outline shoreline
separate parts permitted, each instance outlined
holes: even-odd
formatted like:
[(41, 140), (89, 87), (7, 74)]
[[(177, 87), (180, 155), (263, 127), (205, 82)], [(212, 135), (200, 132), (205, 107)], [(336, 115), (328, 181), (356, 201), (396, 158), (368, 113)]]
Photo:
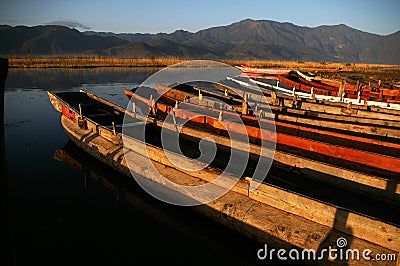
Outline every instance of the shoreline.
[(184, 62), (195, 60), (209, 60), (221, 62), (232, 66), (239, 65), (245, 65), (250, 67), (269, 68), (279, 67), (280, 68), (294, 68), (312, 71), (322, 71), (327, 72), (332, 71), (353, 71), (357, 70), (396, 71), (400, 70), (400, 66), (391, 64), (377, 64), (355, 63), (326, 62), (298, 61), (259, 60), (250, 60), (244, 59), (240, 60), (234, 59), (211, 59), (189, 58), (171, 58), (167, 57), (153, 58), (123, 58), (101, 57), (81, 57), (77, 56), (75, 57), (7, 57), (10, 68), (83, 68), (106, 67), (165, 67)]
[(400, 65), (380, 64), (350, 63), (324, 62), (283, 61), (269, 60), (228, 60), (185, 58), (159, 57), (143, 58), (118, 58), (94, 56), (90, 57), (81, 56), (59, 57), (8, 57), (9, 65), (9, 69), (83, 69), (106, 68), (150, 68), (157, 69), (167, 67), (176, 64), (186, 62), (193, 60), (209, 60), (216, 61), (233, 66), (243, 65), (258, 68), (277, 68), (309, 71), (314, 73), (321, 78), (339, 81), (345, 79), (350, 84), (356, 84), (357, 80), (365, 84), (375, 83), (381, 81), (388, 88), (392, 86), (400, 87)]

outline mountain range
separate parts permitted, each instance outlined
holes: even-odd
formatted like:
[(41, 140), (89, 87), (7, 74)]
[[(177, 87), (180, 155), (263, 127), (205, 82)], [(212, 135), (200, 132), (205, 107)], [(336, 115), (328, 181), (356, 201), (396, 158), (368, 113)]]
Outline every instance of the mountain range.
[(50, 25), (29, 27), (0, 25), (0, 55), (7, 56), (39, 56), (94, 55), (116, 57), (134, 57), (138, 58), (155, 56), (160, 57), (176, 57), (214, 59), (255, 59), (274, 60), (340, 62), (371, 63), (381, 63), (398, 64), (400, 60), (400, 31), (384, 36), (361, 31), (347, 26), (343, 24), (330, 26), (308, 27), (299, 26), (289, 23), (284, 23), (266, 20), (253, 20), (247, 19), (229, 25), (209, 28), (194, 33), (182, 30), (178, 30), (172, 33), (145, 34), (141, 33), (123, 33), (80, 31), (66, 27)]

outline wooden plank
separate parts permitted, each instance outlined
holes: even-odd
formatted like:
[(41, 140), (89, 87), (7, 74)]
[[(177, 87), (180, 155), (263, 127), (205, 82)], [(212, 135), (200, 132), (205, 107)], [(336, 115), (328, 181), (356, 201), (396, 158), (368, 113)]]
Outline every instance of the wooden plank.
[(391, 138), (400, 139), (400, 130), (390, 128), (386, 128), (366, 125), (359, 125), (350, 123), (340, 122), (325, 120), (321, 120), (313, 119), (305, 117), (292, 116), (283, 114), (277, 114), (277, 121), (285, 121), (290, 122), (307, 125), (316, 126), (321, 128), (341, 130), (352, 132), (360, 133), (369, 135), (382, 137), (383, 139), (387, 140)]
[[(354, 109), (355, 105), (352, 105), (350, 109), (346, 106), (335, 106), (316, 103), (307, 102), (302, 100), (301, 105), (301, 109), (312, 111), (316, 111), (326, 113), (340, 115), (345, 115), (363, 118), (381, 119), (385, 120), (398, 121), (400, 118), (400, 113), (396, 114), (380, 112), (366, 110), (355, 108)], [(382, 110), (385, 108), (380, 108), (378, 110)]]
[(371, 125), (382, 126), (395, 127), (400, 128), (400, 122), (399, 120), (395, 121), (379, 119), (372, 119), (368, 118), (356, 117), (344, 115), (338, 115), (319, 112), (313, 111), (302, 110), (300, 109), (288, 108), (287, 110), (286, 108), (286, 113), (290, 114), (299, 115), (315, 118), (321, 119), (341, 121), (346, 122)]

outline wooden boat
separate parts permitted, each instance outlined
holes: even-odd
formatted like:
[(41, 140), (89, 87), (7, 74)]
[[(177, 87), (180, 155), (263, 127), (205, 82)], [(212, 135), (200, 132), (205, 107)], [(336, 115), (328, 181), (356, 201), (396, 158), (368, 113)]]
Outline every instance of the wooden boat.
[[(285, 127), (284, 122), (294, 122), (299, 125), (307, 125), (317, 126), (322, 130), (326, 130), (335, 131), (340, 130), (345, 133), (352, 135), (357, 134), (366, 134), (367, 139), (374, 138), (378, 139), (382, 141), (384, 136), (385, 140), (400, 139), (400, 131), (396, 128), (400, 127), (400, 122), (396, 121), (400, 116), (388, 114), (371, 112), (372, 111), (357, 111), (362, 117), (358, 118), (353, 115), (357, 112), (344, 108), (337, 113), (337, 108), (330, 108), (325, 106), (319, 107), (324, 109), (327, 113), (318, 112), (287, 107), (285, 108), (278, 108), (271, 106), (274, 116), (269, 118), (281, 122), (280, 126)], [(188, 86), (177, 89), (166, 87), (155, 83), (157, 90), (165, 95), (164, 99), (172, 106), (177, 101), (182, 102), (187, 100), (194, 96), (193, 91), (195, 90), (202, 94), (211, 96), (223, 101), (228, 101), (226, 105), (216, 104), (213, 100), (205, 99), (201, 101), (195, 100), (191, 100), (191, 102), (200, 105), (219, 109), (225, 111), (229, 111), (233, 110), (241, 114), (245, 113), (250, 115), (245, 119), (250, 120), (256, 118), (251, 116), (251, 111), (247, 111), (243, 112), (243, 99), (241, 100), (233, 94), (227, 95), (203, 89)], [(252, 100), (249, 95), (249, 103), (257, 104), (257, 108), (253, 106), (253, 110), (259, 109), (260, 111), (265, 110), (262, 104)], [(130, 98), (134, 92), (126, 89), (125, 94)], [(286, 128), (291, 126), (286, 123)], [(154, 92), (154, 98), (158, 92)], [(268, 112), (270, 107), (266, 106)], [(313, 106), (310, 103), (308, 107)], [(259, 97), (255, 96), (256, 100)]]
[[(369, 248), (375, 252), (385, 253), (400, 252), (400, 227), (352, 211), (348, 209), (343, 209), (272, 185), (262, 184), (254, 191), (249, 189), (245, 181), (241, 181), (223, 197), (196, 208), (209, 217), (215, 217), (219, 221), (251, 237), (255, 237), (259, 240), (264, 241), (271, 240), (271, 236), (301, 248), (319, 248), (322, 242), (346, 234), (352, 239), (352, 248)], [(82, 91), (83, 95), (70, 92), (68, 93), (49, 93), (50, 100), (56, 109), (62, 112), (61, 122), (68, 135), (79, 147), (94, 157), (122, 173), (130, 175), (126, 163), (120, 140), (121, 134), (113, 121), (119, 120), (114, 115), (121, 117), (122, 113), (126, 110), (101, 98)], [(183, 180), (186, 184), (190, 183), (194, 185), (202, 184), (204, 178), (212, 178), (213, 173), (204, 174), (198, 177), (176, 170), (171, 167), (163, 167), (163, 171), (174, 178), (178, 182)], [(127, 153), (138, 161), (144, 160), (144, 156), (150, 156), (156, 166), (161, 166), (161, 162), (166, 163), (164, 151), (153, 146), (148, 146), (154, 152), (144, 155), (131, 144), (132, 151)], [(280, 224), (285, 223), (285, 231), (301, 230), (297, 233), (283, 234), (273, 230), (277, 226), (276, 222)], [(364, 175), (359, 181), (364, 182), (369, 178), (367, 188), (374, 184), (378, 186), (377, 179)], [(136, 170), (140, 171), (146, 178), (152, 178), (144, 168), (137, 164)], [(265, 220), (266, 212), (270, 217), (273, 213), (280, 217), (277, 221), (269, 219)], [(310, 238), (310, 227), (315, 234), (315, 230), (319, 230), (320, 237)], [(315, 223), (312, 225), (300, 220), (305, 218)], [(217, 142), (223, 142), (223, 137), (216, 137)], [(93, 99), (83, 104), (87, 96)], [(332, 234), (331, 228), (337, 230), (337, 234)], [(347, 231), (348, 226), (352, 228), (351, 232)], [(189, 133), (191, 129), (187, 129), (184, 133)], [(382, 228), (378, 233), (375, 228)], [(198, 131), (199, 135), (206, 132)], [(352, 178), (358, 176), (353, 173)], [(292, 217), (289, 213), (297, 215)], [(245, 213), (247, 219), (243, 219)], [(340, 172), (345, 170), (336, 169)]]
[[(271, 96), (272, 90), (278, 95), (274, 97), (277, 98), (288, 99), (291, 103), (294, 95), (301, 100), (302, 103), (311, 103), (315, 105), (315, 103), (322, 104), (325, 106), (332, 106), (349, 107), (352, 109), (360, 109), (383, 113), (396, 113), (396, 109), (400, 111), (400, 104), (383, 102), (371, 101), (361, 99), (331, 96), (317, 94), (315, 90), (311, 87), (308, 89), (314, 93), (310, 93), (300, 92), (294, 89), (290, 90), (279, 86), (278, 82), (276, 86), (269, 85), (256, 79), (251, 79), (249, 80), (252, 84), (233, 78), (227, 78), (230, 80), (240, 85), (248, 92), (258, 93), (258, 89), (262, 90), (265, 96)], [(225, 84), (215, 84), (225, 89), (229, 88), (229, 85)], [(257, 85), (257, 90), (253, 89)], [(323, 108), (319, 109), (323, 111)]]
[(333, 96), (337, 96), (337, 94), (328, 90), (319, 88), (313, 88), (313, 87), (306, 84), (303, 84), (299, 82), (292, 79), (290, 79), (287, 77), (282, 76), (278, 76), (279, 81), (284, 84), (285, 84), (290, 87), (294, 88), (298, 91), (302, 92), (311, 93), (312, 91), (316, 94), (321, 95)]
[(306, 73), (304, 73), (304, 71), (297, 70), (296, 72), (298, 76), (299, 75), (302, 79), (309, 81), (313, 81), (315, 76), (316, 75), (310, 75), (310, 74), (308, 71), (306, 75)]
[[(361, 84), (354, 85), (344, 85), (343, 94), (339, 93), (340, 83), (335, 83), (323, 79), (319, 80), (312, 76), (306, 75), (300, 71), (296, 71), (297, 76), (291, 75), (279, 75), (274, 77), (283, 83), (280, 84), (286, 84), (290, 87), (296, 90), (295, 94), (303, 98), (316, 98), (331, 102), (342, 102), (363, 105), (376, 106), (380, 108), (400, 109), (400, 90), (380, 88), (380, 84), (376, 84), (376, 88), (368, 87)], [(269, 84), (263, 84), (262, 80), (266, 78), (261, 75), (253, 74), (249, 74), (252, 79), (255, 79), (251, 81), (270, 88), (274, 87), (274, 89), (278, 94), (280, 92), (287, 95), (293, 95), (293, 89), (289, 90), (278, 86), (272, 86)], [(315, 97), (312, 96), (312, 91), (315, 95)]]
[[(349, 118), (349, 121), (364, 124), (391, 125), (391, 122), (381, 122), (381, 120), (397, 121), (400, 120), (400, 110), (385, 109), (369, 106), (355, 106), (350, 104), (336, 103), (335, 104), (326, 101), (318, 102), (315, 100), (311, 101), (303, 100), (296, 100), (295, 107), (293, 97), (272, 95), (271, 91), (263, 91), (265, 97), (269, 104), (268, 106), (260, 102), (259, 91), (251, 90), (244, 88), (240, 88), (247, 96), (249, 104), (254, 106), (257, 105), (257, 108), (270, 108), (275, 113), (296, 113), (307, 114), (298, 110), (313, 111), (313, 113), (308, 113), (314, 117), (318, 117), (318, 113), (337, 115), (344, 115), (340, 117), (336, 116), (332, 116), (324, 117), (333, 120), (347, 121), (347, 116), (365, 118), (370, 118), (373, 120), (366, 120)], [(156, 88), (167, 96), (177, 99), (179, 101), (185, 101), (185, 98), (189, 98), (194, 96), (194, 91), (203, 95), (216, 98), (227, 103), (226, 109), (233, 109), (238, 112), (242, 112), (243, 96), (237, 95), (235, 90), (223, 84), (213, 84), (218, 90), (214, 91), (204, 88), (200, 88), (186, 85), (184, 86), (180, 85), (174, 88), (163, 86), (159, 84), (155, 84)], [(205, 100), (203, 103), (213, 106), (213, 103)], [(244, 84), (250, 87), (250, 84)], [(130, 92), (127, 90), (126, 94)]]
[[(389, 102), (392, 103), (400, 103), (400, 93), (395, 90), (391, 90), (383, 89), (379, 91), (374, 91), (374, 89), (360, 84), (354, 88), (349, 87), (345, 87), (343, 92), (346, 98), (357, 99), (367, 101)], [(279, 78), (280, 82), (292, 87), (295, 87), (297, 90), (310, 93), (312, 88), (316, 93), (320, 94), (340, 97), (339, 92), (339, 88), (334, 86), (328, 85), (316, 80), (312, 79), (307, 79), (301, 76), (300, 77), (292, 76), (281, 76), (277, 78)]]
[[(170, 206), (149, 196), (144, 190), (129, 178), (121, 174), (85, 153), (70, 140), (64, 146), (55, 150), (53, 158), (58, 161), (82, 173), (83, 177), (81, 181), (86, 190), (88, 184), (92, 184), (94, 182), (108, 190), (112, 196), (115, 196), (116, 202), (126, 201), (136, 209), (145, 214), (158, 223), (173, 229), (177, 233), (187, 236), (197, 242), (197, 245), (205, 245), (209, 250), (223, 251), (227, 251), (232, 255), (231, 246), (227, 247), (223, 247), (218, 243), (214, 243), (215, 239), (221, 239), (221, 234), (214, 238), (211, 233), (207, 225), (200, 223), (195, 209), (201, 214), (206, 208), (175, 208), (175, 206)], [(226, 219), (214, 219), (219, 223), (226, 226), (230, 226), (229, 223), (230, 216), (226, 216)], [(187, 221), (188, 216), (195, 215), (198, 224), (195, 226)], [(134, 175), (145, 175), (145, 171), (139, 171)], [(208, 215), (211, 213), (204, 213), (206, 217), (214, 218)], [(162, 261), (169, 262), (163, 256)], [(277, 210), (276, 214), (285, 212)], [(249, 261), (254, 261), (254, 258), (249, 258)], [(136, 250), (131, 254), (138, 254)], [(309, 228), (315, 228), (314, 225)], [(234, 231), (238, 228), (232, 228)], [(241, 247), (236, 248), (239, 251)], [(218, 230), (219, 226), (214, 230)], [(244, 261), (242, 257), (240, 261)], [(193, 218), (188, 219), (193, 221)]]
[[(339, 88), (332, 86), (324, 84), (316, 80), (308, 80), (301, 77), (299, 77), (299, 82), (313, 87), (334, 92), (336, 92), (336, 96), (338, 96), (338, 92)], [(357, 90), (346, 90), (345, 88), (344, 93), (349, 93), (350, 91), (350, 94), (357, 94)]]
[[(280, 165), (285, 165), (281, 168), (288, 170), (288, 163), (290, 168), (295, 167), (303, 167), (309, 169), (305, 172), (299, 171), (305, 174), (312, 169), (316, 170), (315, 176), (318, 176), (318, 172), (327, 175), (337, 174), (341, 178), (353, 178), (350, 186), (354, 186), (354, 182), (358, 182), (365, 185), (371, 186), (371, 184), (379, 184), (379, 178), (374, 177), (372, 180), (370, 175), (356, 173), (351, 170), (347, 170), (344, 168), (335, 168), (319, 162), (310, 160), (301, 156), (294, 155), (279, 151), (275, 151), (275, 156), (274, 160)], [(102, 109), (108, 109), (108, 111), (101, 111), (95, 118), (101, 118), (103, 123), (105, 123), (104, 119), (107, 118), (118, 122), (122, 118), (113, 118), (117, 113), (119, 117), (126, 112), (130, 112), (119, 106), (109, 102), (99, 97), (87, 92), (82, 92), (77, 96), (72, 93), (68, 93), (75, 97), (75, 106), (84, 101), (79, 98), (83, 98), (82, 94), (91, 99), (90, 105), (86, 106), (81, 104), (81, 108), (97, 110), (93, 107), (94, 103), (109, 106)], [(182, 127), (178, 126), (181, 133), (185, 136), (201, 138), (212, 136), (216, 141), (218, 145), (228, 147), (230, 146), (230, 140), (222, 136), (217, 136), (205, 130), (204, 127), (200, 130), (193, 128)], [(56, 109), (61, 111), (64, 116), (68, 117), (73, 121), (77, 121), (77, 116), (79, 119), (79, 113), (71, 107), (58, 98), (59, 96), (67, 98), (69, 94), (63, 95), (56, 95), (49, 93), (52, 102)], [(154, 124), (158, 127), (166, 127), (171, 130), (176, 130), (176, 125), (169, 125), (164, 121), (142, 116), (140, 114), (134, 113), (135, 117), (141, 121)], [(112, 122), (108, 121), (103, 128), (99, 126), (97, 130), (100, 132), (101, 136), (105, 137), (114, 143), (120, 144), (115, 139), (112, 127)], [(251, 154), (256, 157), (261, 155), (259, 145), (250, 144)], [(116, 134), (118, 135), (122, 128), (116, 126)], [(366, 189), (361, 187), (356, 189), (359, 191)], [(93, 114), (88, 114), (88, 117), (93, 117)], [(400, 190), (397, 192), (400, 194)]]
[[(326, 162), (332, 160), (341, 165), (350, 163), (353, 169), (357, 169), (361, 166), (360, 170), (370, 167), (387, 171), (384, 175), (391, 176), (391, 172), (399, 172), (400, 159), (371, 152), (331, 144), (300, 137), (297, 135), (309, 135), (318, 134), (317, 131), (312, 130), (305, 127), (300, 128), (285, 126), (285, 124), (278, 124), (279, 130), (286, 130), (286, 134), (278, 131), (275, 133), (271, 127), (276, 127), (270, 121), (261, 119), (263, 125), (256, 126), (257, 120), (250, 117), (241, 116), (245, 125), (247, 135), (253, 143), (260, 143), (260, 141), (274, 142), (276, 141), (278, 149), (285, 151), (304, 155), (311, 159), (322, 160)], [(236, 122), (237, 116), (232, 115), (232, 112), (216, 110), (199, 105), (188, 103), (181, 103), (179, 109), (174, 109), (174, 116), (181, 119), (189, 119), (192, 124), (197, 124), (201, 127), (210, 127), (218, 132), (224, 131), (227, 129), (238, 134), (243, 134), (242, 126)], [(155, 99), (157, 91), (148, 89), (147, 95), (139, 95), (134, 92), (131, 96), (141, 108), (156, 108), (162, 118), (171, 113), (175, 105), (176, 99), (172, 99), (161, 95), (159, 101), (153, 104), (151, 100), (151, 94)], [(333, 138), (343, 139), (344, 135), (338, 135), (330, 134), (326, 131), (318, 131), (321, 135), (321, 140), (326, 139), (323, 135)], [(356, 138), (347, 135), (347, 139), (356, 142)], [(296, 135), (287, 135), (293, 129)], [(370, 170), (375, 173), (381, 172), (378, 170)], [(400, 152), (395, 149), (393, 152), (396, 154)], [(367, 140), (363, 143), (366, 145)]]
[[(373, 92), (375, 97), (378, 101), (382, 101), (390, 103), (396, 103), (400, 102), (400, 90), (398, 89), (393, 89), (381, 88), (379, 84), (376, 84), (375, 88), (369, 87), (363, 87), (363, 91), (368, 92)], [(339, 89), (339, 86), (337, 82), (331, 81), (324, 79), (319, 80), (322, 84), (326, 84), (330, 86), (338, 87)], [(348, 90), (357, 91), (357, 85), (350, 85), (346, 84), (344, 89)]]
[[(274, 113), (274, 117), (268, 119), (275, 118), (275, 125), (282, 127), (288, 127), (293, 128), (293, 125), (285, 122), (285, 115), (291, 115), (301, 117), (310, 116), (314, 119), (327, 119), (330, 121), (338, 121), (345, 124), (345, 122), (358, 123), (360, 128), (364, 125), (389, 126), (395, 128), (400, 128), (400, 115), (382, 113), (371, 111), (354, 111), (347, 108), (331, 108), (324, 106), (318, 106), (326, 112), (315, 112), (316, 107), (312, 108), (312, 104), (306, 104), (304, 110), (300, 109), (287, 107), (283, 109), (264, 105), (258, 101), (248, 98), (248, 103), (252, 106), (252, 110), (247, 110), (243, 110), (243, 99), (235, 94), (227, 94), (227, 88), (223, 93), (219, 93), (205, 89), (195, 87), (186, 85), (180, 85), (177, 87), (169, 87), (158, 84), (154, 84), (158, 91), (154, 93), (164, 95), (163, 99), (172, 104), (174, 101), (192, 103), (203, 106), (226, 111), (236, 111), (241, 115), (242, 119), (251, 120), (253, 124), (256, 119), (253, 110), (268, 110), (264, 108), (271, 108)], [(211, 99), (195, 100), (188, 101), (192, 98), (198, 94), (212, 97), (225, 102), (227, 104), (220, 104)], [(124, 90), (129, 100), (134, 92), (130, 90)], [(389, 133), (389, 137), (397, 135)], [(264, 118), (263, 121), (270, 121)], [(353, 133), (353, 130), (347, 133)], [(305, 126), (301, 127), (305, 130)], [(257, 99), (257, 96), (252, 96)]]
[(279, 80), (277, 76), (278, 75), (272, 75), (262, 74), (246, 72), (246, 73), (239, 74), (239, 76), (249, 78), (247, 77), (252, 78), (261, 78), (269, 80)]
[[(267, 212), (269, 217), (275, 217), (272, 219), (261, 219), (263, 232), (270, 231), (268, 238), (265, 234), (260, 234), (259, 226), (251, 228), (254, 224), (253, 222), (250, 226), (240, 222), (239, 216), (241, 209), (229, 192), (228, 198), (229, 204), (233, 204), (235, 212), (224, 210), (220, 208), (212, 209), (213, 208), (193, 207), (194, 210), (214, 220), (219, 223), (250, 237), (257, 237), (257, 241), (262, 243), (267, 242), (271, 246), (285, 248), (281, 244), (283, 239), (291, 249), (290, 244), (294, 244), (293, 239), (299, 240), (311, 234), (318, 234), (328, 236), (325, 227), (318, 223), (311, 220), (296, 216), (290, 215), (289, 213), (278, 208), (267, 208), (268, 205), (261, 203), (261, 208), (257, 209), (251, 208), (251, 217), (256, 217), (259, 211)], [(54, 158), (59, 161), (64, 163), (85, 173), (83, 183), (88, 178), (97, 181), (116, 195), (118, 199), (124, 199), (131, 204), (162, 223), (179, 229), (182, 233), (191, 235), (201, 240), (207, 237), (206, 229), (200, 237), (198, 230), (187, 224), (180, 222), (181, 220), (173, 219), (165, 205), (160, 205), (153, 201), (148, 202), (140, 189), (139, 190), (125, 179), (116, 177), (117, 175), (104, 167), (99, 169), (99, 165), (92, 161), (90, 157), (81, 154), (79, 148), (69, 146), (68, 144), (62, 148), (55, 151)], [(291, 235), (284, 234), (276, 230), (276, 224), (280, 224), (285, 223), (285, 232), (292, 231), (292, 226), (296, 226), (296, 230), (304, 227), (294, 239)], [(343, 232), (333, 227), (328, 235), (332, 236), (323, 240), (334, 242), (336, 241), (335, 237), (341, 236), (344, 237)], [(366, 246), (376, 252), (383, 252), (385, 249), (380, 248), (374, 243), (370, 243)], [(361, 248), (361, 240), (352, 236), (352, 248), (356, 247)], [(232, 219), (238, 219), (238, 223), (232, 223)], [(354, 227), (354, 218), (350, 222)], [(143, 171), (135, 174), (144, 174)], [(188, 214), (186, 210), (182, 215)], [(311, 240), (312, 245), (314, 245), (313, 241), (319, 240)], [(303, 241), (307, 244), (311, 241)], [(320, 261), (323, 265), (326, 261)], [(328, 208), (331, 206), (327, 205), (324, 207)], [(310, 243), (307, 248), (311, 248)]]
[(235, 66), (236, 68), (240, 70), (244, 73), (258, 74), (269, 75), (287, 75), (291, 73), (293, 71), (289, 69), (275, 68), (255, 68), (244, 66)]
[[(312, 80), (308, 80), (302, 77), (292, 76), (279, 76), (279, 81), (291, 87), (295, 88), (299, 91), (309, 93), (312, 91), (317, 94), (328, 95), (326, 96), (342, 97), (338, 93), (339, 89), (335, 87), (328, 85), (323, 84), (319, 82)], [(346, 98), (362, 100), (373, 100), (373, 95), (367, 92), (361, 93), (359, 96), (359, 90), (351, 90), (345, 89), (344, 92)]]
[[(347, 97), (354, 98), (360, 93), (360, 98), (364, 100), (369, 100), (369, 101), (373, 100), (383, 102), (387, 102), (387, 100), (394, 100), (390, 102), (396, 102), (396, 97), (398, 94), (397, 90), (392, 92), (389, 90), (381, 90), (381, 92), (373, 91), (373, 89), (369, 87), (362, 86), (362, 84), (359, 85), (354, 87), (357, 89), (350, 90), (352, 89), (347, 89), (345, 88), (344, 92)], [(299, 77), (299, 81), (310, 86), (312, 86), (318, 88), (325, 89), (338, 92), (339, 89), (333, 86), (327, 85), (317, 81), (308, 81), (304, 79), (300, 78)]]

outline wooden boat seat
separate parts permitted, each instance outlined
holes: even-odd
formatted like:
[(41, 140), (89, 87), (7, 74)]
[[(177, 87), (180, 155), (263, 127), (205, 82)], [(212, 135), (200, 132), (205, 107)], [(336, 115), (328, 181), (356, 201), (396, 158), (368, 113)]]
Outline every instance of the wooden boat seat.
[(87, 107), (85, 108), (92, 107), (97, 107), (98, 105), (99, 104), (92, 102), (94, 103), (77, 103), (82, 105), (81, 106), (82, 108)]
[(115, 115), (110, 113), (106, 112), (108, 113), (93, 114), (88, 115), (84, 115), (89, 118), (94, 118), (103, 117), (113, 115)]
[(136, 121), (138, 122), (128, 123), (127, 123), (115, 125), (116, 128), (120, 128), (125, 127), (125, 128), (127, 127), (131, 127), (143, 125), (149, 123), (146, 121)]
[[(126, 123), (120, 124), (116, 124), (115, 127), (117, 129), (122, 129), (124, 126), (124, 128), (131, 127), (139, 126), (144, 125), (148, 123), (147, 121), (136, 121), (138, 122)], [(106, 127), (106, 128), (111, 130), (113, 129), (112, 125), (106, 125), (108, 126), (103, 126)], [(118, 130), (119, 132), (121, 131), (119, 130)]]

